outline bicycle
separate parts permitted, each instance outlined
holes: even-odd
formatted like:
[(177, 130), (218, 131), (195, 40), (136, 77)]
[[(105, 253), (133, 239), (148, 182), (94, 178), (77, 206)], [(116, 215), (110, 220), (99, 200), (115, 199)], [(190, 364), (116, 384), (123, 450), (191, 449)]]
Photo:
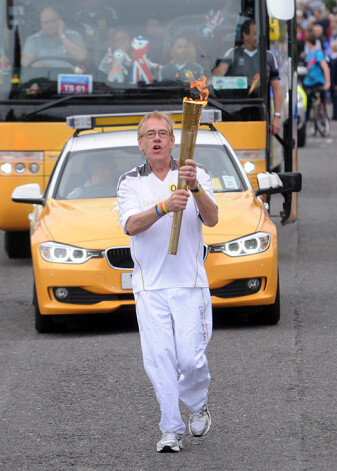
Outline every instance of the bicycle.
[[(324, 137), (328, 137), (330, 134), (330, 122), (325, 105), (321, 97), (321, 89), (311, 91), (309, 99), (311, 100), (311, 107), (313, 115), (312, 133), (311, 133), (314, 137), (318, 130), (320, 134)], [(308, 120), (311, 118), (308, 116)]]

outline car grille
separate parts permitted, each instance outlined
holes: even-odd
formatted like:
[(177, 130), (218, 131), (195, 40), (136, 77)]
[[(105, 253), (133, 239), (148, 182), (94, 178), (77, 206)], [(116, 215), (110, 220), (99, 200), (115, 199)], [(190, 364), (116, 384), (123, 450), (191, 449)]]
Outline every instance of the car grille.
[(215, 289), (210, 289), (211, 296), (215, 296), (221, 298), (233, 298), (237, 297), (250, 295), (254, 294), (260, 290), (262, 283), (262, 279), (258, 277), (259, 283), (256, 289), (250, 289), (247, 284), (250, 279), (244, 279), (236, 280), (223, 287)]
[(114, 301), (133, 300), (134, 298), (133, 293), (102, 294), (93, 293), (82, 288), (74, 287), (65, 287), (68, 291), (68, 296), (62, 299), (58, 298), (55, 294), (56, 288), (53, 289), (55, 298), (60, 302), (69, 304), (73, 304), (90, 305), (99, 303), (103, 301)]
[(110, 248), (105, 251), (106, 258), (109, 264), (112, 268), (121, 269), (128, 269), (132, 270), (134, 266), (133, 260), (132, 260), (130, 251), (130, 247), (117, 247), (113, 248)]
[[(105, 251), (105, 255), (108, 262), (111, 267), (117, 269), (124, 269), (122, 270), (128, 269), (132, 270), (134, 266), (130, 251), (130, 247), (113, 247), (115, 248), (110, 248)], [(208, 246), (204, 243), (203, 256), (203, 260), (205, 261), (207, 257), (208, 253)]]

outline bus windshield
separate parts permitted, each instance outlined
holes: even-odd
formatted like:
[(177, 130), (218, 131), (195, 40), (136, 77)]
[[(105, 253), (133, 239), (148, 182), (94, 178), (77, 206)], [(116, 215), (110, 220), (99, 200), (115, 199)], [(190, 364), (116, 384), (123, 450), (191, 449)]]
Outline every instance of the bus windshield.
[[(90, 100), (90, 96), (113, 97), (115, 103), (139, 105), (161, 103), (180, 103), (189, 88), (190, 82), (206, 75), (210, 96), (219, 100), (251, 99), (264, 97), (260, 73), (262, 28), (260, 22), (259, 0), (253, 0), (145, 0), (140, 1), (132, 0), (56, 0), (47, 2), (40, 0), (0, 0), (0, 102), (20, 103), (20, 107), (37, 100), (42, 104), (67, 97), (68, 101)], [(248, 51), (249, 65), (244, 63), (243, 50)]]

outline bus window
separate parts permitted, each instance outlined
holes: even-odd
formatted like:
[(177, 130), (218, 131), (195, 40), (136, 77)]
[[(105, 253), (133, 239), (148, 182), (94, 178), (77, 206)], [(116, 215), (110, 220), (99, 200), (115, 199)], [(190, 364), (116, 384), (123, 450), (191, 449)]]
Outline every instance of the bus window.
[[(47, 6), (39, 0), (11, 0), (3, 18), (0, 36), (2, 47), (1, 55), (2, 59), (0, 91), (3, 99), (45, 99), (66, 94), (90, 94), (115, 91), (119, 94), (128, 90), (137, 90), (142, 94), (144, 85), (154, 84), (166, 90), (167, 80), (178, 87), (183, 83), (190, 82), (202, 74), (206, 75), (213, 96), (228, 98), (255, 97), (263, 95), (261, 85), (250, 91), (253, 76), (260, 73), (260, 26), (258, 1), (237, 2), (212, 0), (206, 7), (203, 1), (173, 0), (169, 2), (150, 0), (143, 0), (141, 10), (135, 0), (130, 0), (127, 12), (121, 0), (81, 0), (49, 2)], [(177, 58), (175, 43), (179, 35), (181, 43), (187, 42), (187, 53)], [(241, 31), (247, 19), (256, 21), (251, 31)], [(241, 54), (246, 45), (250, 52), (247, 57)], [(121, 44), (121, 35), (125, 42)]]

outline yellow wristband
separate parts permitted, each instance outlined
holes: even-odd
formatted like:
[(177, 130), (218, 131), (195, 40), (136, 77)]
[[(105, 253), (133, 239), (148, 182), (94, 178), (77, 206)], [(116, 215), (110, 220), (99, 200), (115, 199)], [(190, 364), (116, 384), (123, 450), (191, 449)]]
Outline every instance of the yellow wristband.
[(166, 214), (167, 214), (167, 209), (166, 208), (165, 201), (163, 201), (162, 204), (163, 209)]
[(204, 190), (200, 185), (200, 189), (196, 192), (192, 192), (192, 195), (196, 198), (200, 197), (204, 192)]

